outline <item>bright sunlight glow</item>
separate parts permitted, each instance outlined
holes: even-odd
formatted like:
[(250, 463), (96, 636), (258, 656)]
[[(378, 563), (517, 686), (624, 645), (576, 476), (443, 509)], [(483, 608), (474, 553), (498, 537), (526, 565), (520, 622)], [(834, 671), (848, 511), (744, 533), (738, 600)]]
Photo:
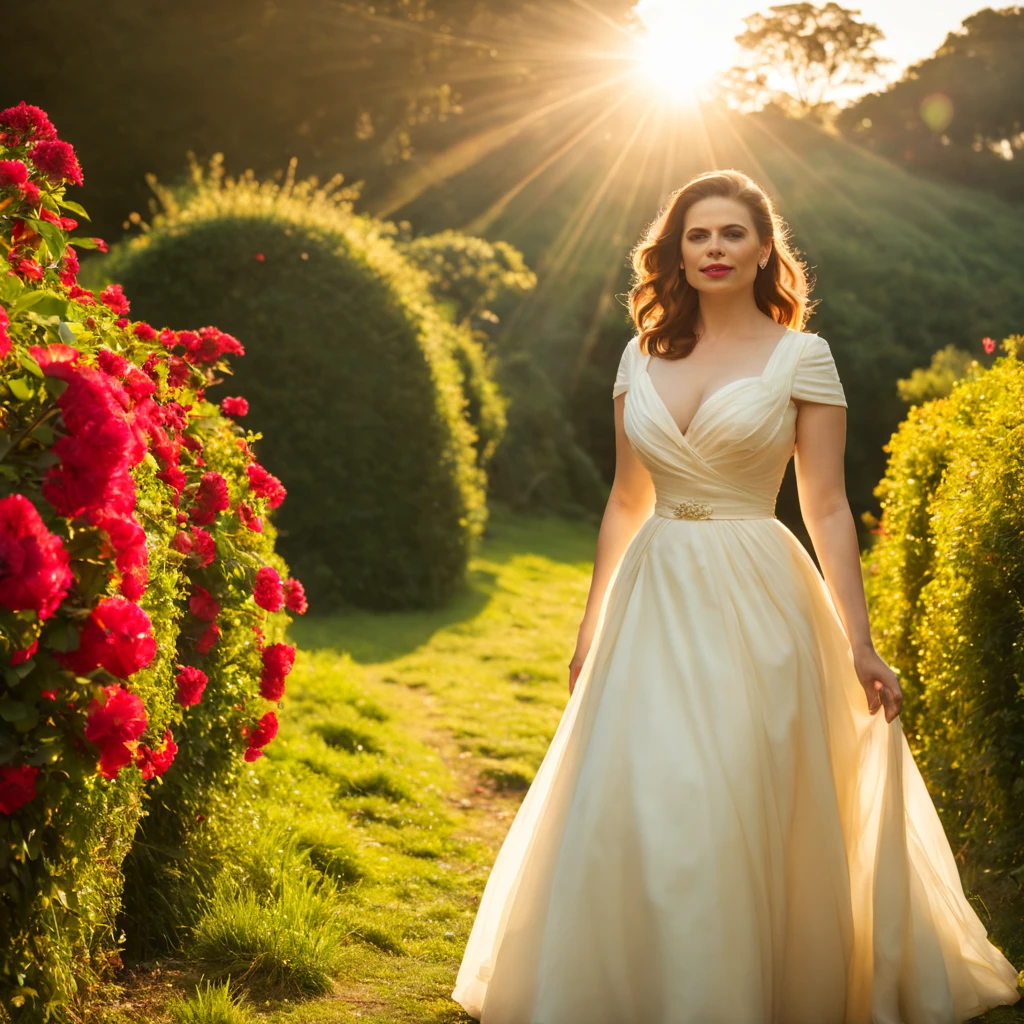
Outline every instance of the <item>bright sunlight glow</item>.
[(678, 102), (695, 102), (711, 79), (733, 63), (736, 49), (734, 38), (738, 30), (728, 20), (714, 15), (714, 6), (683, 0), (638, 0), (635, 11), (646, 29), (636, 38), (636, 74), (651, 88), (668, 99)]

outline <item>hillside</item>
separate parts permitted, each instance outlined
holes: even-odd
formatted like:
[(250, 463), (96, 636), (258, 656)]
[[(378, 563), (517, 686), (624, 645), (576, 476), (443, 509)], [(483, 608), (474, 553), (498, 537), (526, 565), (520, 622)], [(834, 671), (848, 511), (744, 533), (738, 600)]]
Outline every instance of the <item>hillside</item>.
[[(884, 445), (906, 410), (896, 395), (895, 380), (929, 361), (932, 352), (951, 342), (984, 358), (980, 340), (1019, 331), (1024, 323), (1024, 293), (1018, 285), (1024, 262), (1024, 210), (983, 193), (920, 179), (872, 154), (804, 124), (761, 115), (708, 114), (703, 122), (629, 109), (586, 132), (585, 120), (562, 112), (538, 120), (530, 133), (387, 215), (410, 219), (420, 232), (451, 226), (509, 241), (521, 249), (541, 280), (538, 287), (518, 308), (504, 311), (501, 346), (525, 345), (534, 351), (567, 396), (578, 435), (607, 476), (612, 453), (610, 385), (622, 347), (632, 332), (621, 300), (629, 285), (628, 251), (669, 194), (694, 174), (716, 167), (736, 167), (763, 183), (793, 231), (793, 240), (818, 280), (811, 297), (819, 303), (807, 326), (830, 340), (850, 403), (847, 469), (854, 513), (877, 506), (870, 492), (884, 469)], [(576, 131), (585, 134), (564, 156), (543, 164)], [(791, 521), (794, 508), (791, 480), (778, 507)]]

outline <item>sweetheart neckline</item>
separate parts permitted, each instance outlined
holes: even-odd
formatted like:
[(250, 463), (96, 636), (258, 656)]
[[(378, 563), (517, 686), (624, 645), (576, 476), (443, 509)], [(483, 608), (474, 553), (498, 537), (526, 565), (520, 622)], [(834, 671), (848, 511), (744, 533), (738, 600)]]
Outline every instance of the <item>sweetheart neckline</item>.
[(797, 333), (788, 327), (785, 333), (776, 344), (760, 374), (746, 376), (727, 382), (715, 390), (702, 401), (691, 418), (685, 432), (681, 430), (654, 384), (653, 378), (650, 377), (648, 370), (652, 354), (649, 352), (645, 354), (641, 373), (648, 381), (650, 388), (667, 418), (674, 425), (676, 436), (690, 447), (689, 437), (700, 415), (713, 399), (731, 386), (747, 382), (758, 382), (763, 380), (771, 368), (776, 357), (779, 353), (790, 334)]

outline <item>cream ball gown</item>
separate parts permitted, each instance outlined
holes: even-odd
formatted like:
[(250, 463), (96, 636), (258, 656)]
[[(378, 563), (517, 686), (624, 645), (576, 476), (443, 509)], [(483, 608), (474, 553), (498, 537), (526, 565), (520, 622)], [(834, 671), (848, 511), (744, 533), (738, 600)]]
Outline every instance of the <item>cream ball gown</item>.
[(508, 831), (483, 892), (452, 997), (482, 1024), (955, 1024), (1017, 998), (1016, 970), (988, 940), (985, 928), (966, 899), (947, 838), (897, 719), (869, 714), (847, 638), (822, 576), (796, 536), (774, 516), (776, 497), (795, 445), (796, 399), (847, 405), (828, 342), (818, 334), (789, 330), (777, 344), (762, 375), (728, 382), (706, 398), (683, 435), (655, 389), (635, 335), (624, 349), (612, 395), (627, 391), (623, 420), (629, 443), (653, 477), (658, 501), (617, 564), (603, 600), (594, 640), (543, 761)]

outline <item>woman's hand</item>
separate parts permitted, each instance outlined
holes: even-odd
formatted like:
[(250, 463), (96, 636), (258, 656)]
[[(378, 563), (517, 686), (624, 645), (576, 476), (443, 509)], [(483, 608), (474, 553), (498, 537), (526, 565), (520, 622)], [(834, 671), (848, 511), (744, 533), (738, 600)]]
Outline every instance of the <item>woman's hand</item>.
[(857, 675), (866, 695), (869, 710), (873, 715), (884, 706), (886, 722), (891, 723), (901, 712), (903, 700), (903, 694), (895, 671), (884, 661), (873, 647), (854, 650), (854, 662)]
[(590, 648), (593, 638), (593, 631), (584, 624), (579, 629), (576, 648), (569, 664), (569, 688), (571, 697), (574, 690), (580, 672)]

